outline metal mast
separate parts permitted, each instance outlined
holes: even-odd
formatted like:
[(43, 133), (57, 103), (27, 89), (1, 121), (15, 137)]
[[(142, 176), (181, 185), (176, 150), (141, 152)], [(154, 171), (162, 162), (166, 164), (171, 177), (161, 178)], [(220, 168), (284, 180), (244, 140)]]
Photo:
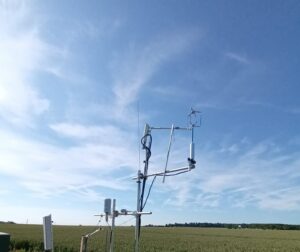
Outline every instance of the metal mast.
[[(144, 130), (144, 135), (141, 140), (142, 148), (145, 152), (144, 169), (143, 174), (139, 168), (136, 179), (137, 183), (137, 206), (135, 216), (136, 216), (135, 237), (135, 252), (139, 252), (139, 246), (141, 223), (141, 215), (150, 213), (142, 212), (146, 204), (153, 184), (157, 176), (162, 176), (164, 182), (166, 176), (175, 176), (184, 173), (188, 172), (195, 168), (196, 160), (195, 162), (195, 157), (194, 130), (195, 127), (200, 127), (200, 125), (197, 121), (197, 114), (201, 112), (191, 109), (191, 111), (188, 115), (189, 123), (188, 127), (178, 127), (173, 125), (173, 123), (171, 127), (152, 127), (146, 124)], [(152, 135), (151, 132), (153, 130), (170, 130), (170, 137), (164, 171), (152, 174), (148, 174), (149, 160), (151, 156)], [(187, 166), (168, 170), (168, 164), (172, 141), (175, 130), (191, 131), (191, 136), (190, 151), (188, 159), (187, 157), (188, 164)], [(145, 193), (145, 188), (148, 177), (154, 177), (149, 189), (146, 199), (144, 199)]]

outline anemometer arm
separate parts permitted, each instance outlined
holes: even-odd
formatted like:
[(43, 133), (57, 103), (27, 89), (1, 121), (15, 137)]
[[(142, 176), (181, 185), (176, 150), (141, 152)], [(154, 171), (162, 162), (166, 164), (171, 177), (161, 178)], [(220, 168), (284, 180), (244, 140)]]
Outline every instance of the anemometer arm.
[[(158, 176), (163, 176), (163, 184), (165, 181), (165, 176), (174, 176), (182, 173), (187, 172), (195, 168), (196, 163), (195, 159), (195, 154), (194, 133), (194, 127), (199, 127), (195, 125), (197, 124), (192, 123), (190, 118), (190, 127), (178, 127), (173, 125), (170, 127), (152, 127), (147, 124), (145, 125), (144, 134), (141, 142), (142, 144), (142, 149), (146, 149), (146, 159), (144, 162), (145, 164), (144, 173), (139, 173), (138, 177), (144, 181), (149, 177)], [(152, 174), (148, 174), (148, 165), (149, 159), (151, 155), (151, 148), (152, 138), (151, 131), (153, 130), (170, 130), (170, 136), (165, 166), (163, 172), (154, 173)], [(169, 170), (167, 169), (168, 165), (169, 157), (172, 144), (173, 137), (175, 130), (183, 130), (192, 132), (192, 141), (190, 145), (190, 154), (187, 159), (188, 163), (188, 166)], [(147, 146), (147, 139), (149, 142)], [(138, 179), (137, 177), (134, 179)]]
[[(147, 179), (148, 177), (159, 176), (174, 176), (190, 171), (190, 170), (195, 168), (195, 166), (194, 164), (191, 168), (190, 166), (178, 168), (164, 171), (165, 172), (161, 172), (150, 174), (147, 175)], [(134, 179), (136, 179), (135, 177)]]

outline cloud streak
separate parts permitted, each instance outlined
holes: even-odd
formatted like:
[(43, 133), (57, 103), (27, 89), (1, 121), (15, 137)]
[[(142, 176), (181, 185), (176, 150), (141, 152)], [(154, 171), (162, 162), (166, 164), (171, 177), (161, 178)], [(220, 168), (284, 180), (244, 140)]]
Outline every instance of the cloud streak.
[(161, 66), (178, 55), (189, 49), (194, 41), (198, 39), (199, 35), (194, 32), (179, 34), (169, 34), (169, 36), (160, 37), (160, 38), (143, 47), (134, 45), (129, 49), (129, 53), (118, 55), (115, 59), (112, 65), (112, 73), (114, 77), (114, 83), (113, 92), (115, 96), (115, 103), (114, 105), (118, 115), (121, 116), (123, 112), (127, 110), (129, 106), (133, 104), (136, 101), (144, 86), (148, 85), (152, 77), (159, 71)]
[(76, 123), (68, 123), (64, 123), (53, 124), (49, 127), (58, 134), (58, 135), (75, 140), (79, 140), (93, 142), (99, 142), (108, 144), (112, 143), (119, 144), (123, 143), (126, 141), (134, 141), (131, 135), (127, 132), (115, 126), (111, 125), (84, 125)]
[(242, 64), (249, 64), (250, 62), (246, 57), (236, 53), (231, 52), (227, 52), (226, 54), (225, 52), (225, 56), (229, 58), (230, 59), (234, 60)]
[(4, 120), (16, 125), (32, 126), (35, 118), (46, 112), (50, 106), (50, 101), (39, 92), (38, 88), (39, 84), (33, 82), (34, 75), (40, 72), (47, 72), (47, 68), (51, 68), (54, 58), (60, 57), (60, 50), (47, 43), (41, 38), (38, 27), (32, 20), (30, 7), (23, 2), (11, 1), (2, 1), (0, 5), (0, 36), (0, 117)]
[(86, 142), (78, 145), (67, 147), (60, 147), (50, 144), (30, 140), (7, 131), (1, 131), (0, 136), (2, 140), (0, 146), (1, 153), (0, 170), (1, 173), (14, 178), (18, 184), (39, 195), (53, 195), (81, 189), (87, 193), (92, 194), (96, 192), (93, 188), (98, 187), (122, 190), (127, 187), (125, 182), (121, 180), (121, 177), (115, 176), (115, 172), (121, 169), (125, 169), (130, 172), (136, 163), (133, 152), (125, 146), (121, 146), (104, 143), (92, 143)]
[[(300, 188), (296, 181), (300, 179), (299, 153), (297, 151), (287, 154), (286, 150), (275, 143), (271, 141), (264, 141), (252, 147), (247, 147), (240, 143), (234, 143), (239, 146), (240, 151), (237, 153), (231, 153), (231, 145), (228, 145), (228, 154), (232, 157), (228, 160), (225, 159), (221, 161), (219, 157), (212, 153), (200, 151), (201, 155), (196, 169), (192, 171), (193, 174), (187, 175), (183, 178), (175, 177), (168, 185), (170, 190), (177, 191), (174, 197), (169, 198), (165, 203), (178, 206), (183, 206), (187, 204), (195, 204), (201, 207), (206, 207), (217, 208), (224, 204), (234, 207), (242, 207), (251, 206), (263, 209), (284, 210), (300, 210), (300, 201), (298, 195)], [(220, 152), (226, 151), (224, 146), (220, 146)]]

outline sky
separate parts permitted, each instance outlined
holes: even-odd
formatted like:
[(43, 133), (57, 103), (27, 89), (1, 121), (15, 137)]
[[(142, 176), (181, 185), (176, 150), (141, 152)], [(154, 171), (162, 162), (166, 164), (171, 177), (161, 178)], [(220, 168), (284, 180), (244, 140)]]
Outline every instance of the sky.
[[(33, 1), (0, 0), (0, 220), (41, 224), (43, 216), (51, 214), (55, 225), (96, 225), (99, 219), (93, 215), (103, 212), (104, 198), (116, 198), (118, 209), (136, 210), (136, 182), (132, 179), (143, 166), (145, 154), (139, 145), (145, 123), (156, 127), (188, 126), (187, 116), (191, 107), (201, 111), (201, 127), (195, 130), (196, 169), (188, 173), (166, 179), (164, 184), (159, 177), (154, 184), (145, 211), (152, 211), (152, 215), (142, 217), (142, 224), (163, 224), (179, 222), (280, 223), (300, 224), (300, 85), (299, 61), (300, 57), (300, 2), (288, 0), (174, 1), (91, 1)], [(148, 172), (156, 172), (164, 169), (168, 145), (169, 131), (153, 131), (152, 154)], [(189, 152), (190, 132), (176, 131), (170, 152), (169, 169), (185, 166)], [(130, 217), (117, 217), (117, 225), (131, 225), (135, 221)]]

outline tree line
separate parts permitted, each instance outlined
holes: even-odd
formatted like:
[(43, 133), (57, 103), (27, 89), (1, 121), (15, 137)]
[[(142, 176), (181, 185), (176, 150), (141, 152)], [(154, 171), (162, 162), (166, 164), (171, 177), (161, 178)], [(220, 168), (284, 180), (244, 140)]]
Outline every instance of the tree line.
[(238, 228), (258, 229), (262, 229), (283, 230), (300, 230), (300, 225), (283, 224), (271, 223), (264, 224), (258, 223), (252, 223), (248, 224), (242, 223), (243, 224), (229, 223), (210, 223), (206, 222), (202, 223), (196, 222), (192, 222), (190, 223), (181, 223), (167, 224), (164, 226), (169, 227), (188, 227), (217, 228), (240, 229)]
[(6, 222), (4, 221), (0, 221), (0, 224), (16, 224), (16, 223), (12, 221), (8, 221)]

